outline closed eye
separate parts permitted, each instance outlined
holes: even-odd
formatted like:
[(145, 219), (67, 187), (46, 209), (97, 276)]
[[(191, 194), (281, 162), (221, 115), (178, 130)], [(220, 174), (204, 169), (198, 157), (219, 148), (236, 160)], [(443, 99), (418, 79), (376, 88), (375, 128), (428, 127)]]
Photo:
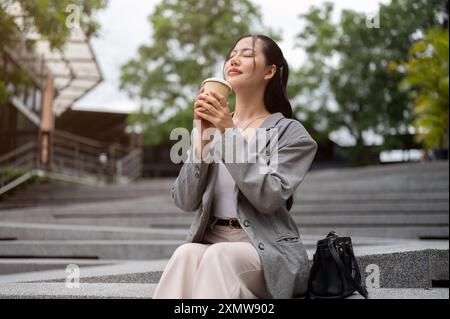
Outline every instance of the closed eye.
[[(229, 60), (233, 58), (235, 56), (231, 56), (227, 59)], [(253, 55), (251, 56), (242, 56), (245, 57), (255, 57)]]

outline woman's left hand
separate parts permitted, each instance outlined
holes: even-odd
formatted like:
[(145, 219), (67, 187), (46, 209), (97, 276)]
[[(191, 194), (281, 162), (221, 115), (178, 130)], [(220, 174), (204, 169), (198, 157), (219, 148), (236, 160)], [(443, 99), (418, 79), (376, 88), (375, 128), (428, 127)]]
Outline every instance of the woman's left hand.
[(213, 124), (223, 134), (227, 128), (234, 128), (235, 126), (228, 105), (227, 101), (221, 94), (214, 92), (207, 92), (198, 96), (198, 100), (200, 100), (200, 106), (195, 109), (197, 115)]

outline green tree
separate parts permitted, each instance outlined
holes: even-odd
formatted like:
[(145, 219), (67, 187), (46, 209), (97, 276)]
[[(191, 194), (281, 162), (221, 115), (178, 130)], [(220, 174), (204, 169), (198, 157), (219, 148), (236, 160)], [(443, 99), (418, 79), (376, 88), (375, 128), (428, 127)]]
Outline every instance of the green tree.
[(401, 72), (404, 70), (405, 78), (400, 84), (400, 88), (410, 92), (410, 96), (415, 105), (413, 113), (415, 117), (413, 124), (416, 130), (416, 141), (431, 149), (448, 149), (448, 145), (449, 87), (449, 35), (448, 31), (441, 28), (432, 28), (426, 34), (424, 39), (414, 44), (409, 53), (409, 61), (400, 65), (392, 64), (392, 67)]
[(407, 133), (412, 117), (412, 106), (406, 93), (398, 90), (398, 84), (402, 79), (401, 75), (390, 72), (388, 68), (389, 62), (393, 60), (405, 60), (411, 46), (420, 34), (430, 27), (439, 23), (437, 14), (444, 11), (445, 3), (439, 0), (398, 0), (386, 5), (381, 5), (379, 12), (380, 28), (369, 28), (366, 22), (368, 17), (364, 14), (349, 10), (344, 10), (339, 21), (333, 21), (332, 16), (334, 9), (333, 3), (327, 3), (320, 7), (314, 7), (307, 13), (300, 16), (305, 25), (303, 32), (299, 33), (297, 45), (305, 49), (307, 54), (307, 62), (292, 76), (295, 78), (290, 89), (292, 94), (301, 97), (295, 105), (298, 116), (321, 132), (320, 137), (325, 138), (332, 132), (344, 128), (351, 134), (356, 144), (349, 153), (350, 164), (362, 164), (370, 162), (364, 142), (364, 134), (371, 132), (384, 137), (384, 143), (378, 150), (404, 147), (401, 135)]
[(193, 125), (193, 107), (194, 99), (204, 78), (220, 76), (226, 54), (238, 36), (249, 33), (267, 33), (275, 39), (280, 39), (272, 31), (262, 26), (260, 8), (254, 5), (248, 0), (173, 0), (161, 2), (150, 15), (149, 20), (154, 31), (152, 44), (143, 44), (138, 51), (138, 56), (122, 66), (121, 87), (133, 98), (139, 99), (142, 105), (143, 114), (131, 114), (129, 121), (134, 124), (140, 120), (144, 122), (144, 140), (146, 144), (159, 144), (168, 141), (171, 130), (177, 127), (184, 127), (191, 130)]
[[(60, 0), (56, 1), (40, 0), (0, 0), (0, 55), (5, 55), (5, 48), (12, 47), (25, 35), (37, 32), (39, 38), (27, 39), (26, 45), (29, 50), (32, 50), (36, 42), (42, 40), (47, 40), (53, 49), (62, 49), (67, 41), (70, 34), (70, 24), (66, 23), (74, 13), (72, 8), (76, 7), (79, 11), (79, 25), (88, 37), (95, 35), (99, 26), (94, 17), (94, 13), (98, 10), (103, 8), (107, 5), (107, 0)], [(17, 86), (27, 81), (26, 72), (22, 71), (23, 74), (18, 74), (17, 70), (8, 73), (3, 67), (0, 71), (0, 107), (7, 97), (6, 84), (11, 83)], [(10, 9), (15, 6), (21, 7), (21, 12), (15, 12)], [(19, 13), (20, 18), (16, 17)]]

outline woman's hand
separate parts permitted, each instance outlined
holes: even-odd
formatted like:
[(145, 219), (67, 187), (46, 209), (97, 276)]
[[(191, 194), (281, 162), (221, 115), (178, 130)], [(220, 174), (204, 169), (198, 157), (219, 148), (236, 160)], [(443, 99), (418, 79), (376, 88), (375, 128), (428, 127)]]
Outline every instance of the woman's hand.
[(209, 139), (205, 141), (203, 139), (203, 134), (206, 130), (210, 128), (214, 128), (213, 124), (207, 120), (200, 117), (197, 111), (196, 110), (201, 107), (202, 102), (199, 98), (205, 91), (205, 89), (203, 85), (200, 91), (199, 91), (194, 104), (194, 121), (200, 121), (200, 126), (199, 131), (201, 139), (202, 137), (201, 141), (204, 145), (205, 144), (211, 141)]
[(196, 146), (196, 150), (197, 158), (203, 158), (202, 154), (205, 147), (212, 141), (212, 137), (206, 136), (204, 136), (204, 132), (208, 129), (210, 128), (214, 128), (214, 125), (207, 120), (200, 117), (197, 111), (196, 110), (201, 107), (202, 102), (199, 98), (200, 95), (205, 92), (205, 89), (203, 85), (200, 91), (199, 91), (194, 104), (194, 121), (200, 121), (200, 127), (199, 129), (198, 127), (200, 140)]
[(200, 93), (196, 102), (199, 107), (195, 108), (196, 115), (205, 120), (213, 124), (223, 134), (227, 128), (234, 128), (235, 126), (228, 105), (227, 100), (221, 94), (214, 92)]
[(214, 125), (201, 117), (200, 117), (196, 111), (200, 106), (201, 108), (201, 102), (199, 99), (200, 95), (204, 93), (205, 91), (205, 89), (203, 85), (202, 87), (198, 93), (198, 94), (195, 100), (194, 107), (194, 120), (198, 120), (201, 121), (201, 128), (203, 132), (206, 128), (214, 127)]

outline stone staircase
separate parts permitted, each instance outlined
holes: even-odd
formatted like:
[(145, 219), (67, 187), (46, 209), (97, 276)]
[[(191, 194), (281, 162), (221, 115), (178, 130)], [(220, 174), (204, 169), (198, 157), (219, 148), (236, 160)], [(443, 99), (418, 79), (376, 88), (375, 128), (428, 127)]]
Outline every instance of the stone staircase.
[[(174, 179), (161, 178), (138, 182), (127, 186), (105, 186), (101, 188), (58, 183), (38, 184), (16, 193), (0, 202), (0, 298), (150, 298), (168, 259), (185, 238), (193, 215), (179, 210), (172, 202), (169, 191)], [(310, 172), (297, 191), (291, 212), (302, 233), (302, 240), (311, 258), (317, 241), (332, 230), (352, 238), (364, 280), (371, 275), (371, 265), (377, 265), (380, 272), (379, 289), (373, 290), (373, 298), (395, 298), (403, 296), (426, 298), (448, 298), (448, 223), (449, 219), (448, 162), (400, 164), (349, 169), (330, 169)], [(66, 265), (76, 264), (80, 268), (81, 288), (72, 289), (65, 286), (67, 276)]]
[[(160, 278), (168, 259), (148, 260), (115, 260), (111, 259), (99, 260), (56, 259), (39, 260), (43, 268), (36, 267), (36, 260), (26, 259), (10, 260), (6, 259), (0, 259), (0, 264), (4, 274), (0, 276), (0, 298), (150, 298)], [(370, 288), (371, 298), (396, 298), (408, 296), (412, 298), (448, 298), (448, 287), (443, 288), (441, 282), (448, 282), (448, 242), (397, 241), (389, 245), (369, 246), (359, 245), (359, 238), (354, 238), (355, 248), (364, 283), (368, 280), (368, 276), (373, 275), (373, 265), (377, 265), (379, 272), (379, 288)], [(80, 279), (80, 286), (76, 288), (66, 287), (66, 279), (68, 275), (66, 267), (74, 263), (79, 267)], [(308, 255), (312, 261), (313, 249), (308, 249)], [(355, 294), (352, 298), (361, 298)], [(10, 273), (5, 272), (9, 269)]]

